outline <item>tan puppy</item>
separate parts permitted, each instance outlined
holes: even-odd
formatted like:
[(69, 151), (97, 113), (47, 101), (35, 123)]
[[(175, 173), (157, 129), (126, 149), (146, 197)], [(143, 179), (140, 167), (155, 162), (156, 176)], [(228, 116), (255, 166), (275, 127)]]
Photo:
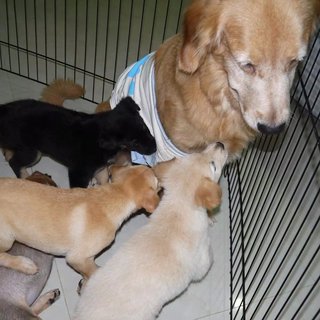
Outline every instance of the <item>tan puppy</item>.
[(152, 215), (147, 225), (138, 230), (136, 234), (115, 253), (113, 257), (90, 278), (81, 297), (75, 313), (74, 320), (146, 320), (154, 319), (160, 311), (163, 305), (174, 298), (187, 288), (191, 281), (199, 281), (205, 276), (212, 262), (212, 256), (209, 233), (209, 221), (206, 209), (216, 207), (220, 204), (221, 190), (217, 183), (227, 156), (222, 144), (218, 143), (208, 147), (203, 153), (194, 153), (182, 158), (158, 164), (154, 169), (164, 189), (163, 197), (158, 207)]
[(68, 263), (86, 279), (97, 269), (94, 259), (96, 255), (113, 241), (117, 230), (125, 219), (140, 208), (144, 208), (151, 213), (159, 203), (157, 179), (150, 168), (142, 166), (134, 167), (116, 167), (112, 169), (113, 183), (99, 187), (88, 189), (77, 188), (71, 189), (60, 189), (18, 179), (6, 178), (0, 179), (0, 265), (15, 269), (28, 274), (35, 274), (38, 269), (34, 263), (25, 257), (15, 257), (7, 253), (15, 240), (34, 248), (56, 255), (65, 256)]
[[(46, 283), (51, 271), (53, 260), (53, 256), (34, 249), (19, 243), (15, 243), (9, 252), (13, 255), (22, 255), (28, 257), (39, 266), (39, 272), (33, 275), (27, 275), (4, 267), (0, 267), (0, 316), (1, 320), (30, 320), (41, 319), (37, 316), (43, 311), (54, 303), (59, 298), (60, 294), (59, 289), (54, 289), (40, 295)], [(51, 179), (49, 175), (36, 171), (26, 179), (47, 185), (56, 186), (55, 182)]]

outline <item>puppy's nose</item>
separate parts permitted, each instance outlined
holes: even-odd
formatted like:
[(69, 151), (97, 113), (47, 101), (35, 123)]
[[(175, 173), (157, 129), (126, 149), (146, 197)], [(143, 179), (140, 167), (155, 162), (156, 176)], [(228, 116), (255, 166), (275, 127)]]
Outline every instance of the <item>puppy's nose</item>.
[(286, 123), (283, 123), (278, 126), (270, 126), (260, 123), (259, 122), (257, 126), (259, 131), (264, 134), (277, 134), (283, 131), (286, 125)]
[(221, 148), (224, 150), (224, 144), (220, 142), (216, 142), (216, 147)]

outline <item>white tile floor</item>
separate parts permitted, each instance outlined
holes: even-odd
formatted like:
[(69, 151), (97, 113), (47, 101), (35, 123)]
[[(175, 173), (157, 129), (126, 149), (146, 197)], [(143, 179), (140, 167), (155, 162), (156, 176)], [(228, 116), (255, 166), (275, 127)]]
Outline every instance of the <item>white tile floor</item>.
[[(197, 319), (216, 320), (227, 320), (229, 315), (229, 279), (228, 206), (226, 181), (222, 179), (221, 184), (224, 190), (223, 202), (211, 231), (212, 243), (214, 251), (214, 264), (206, 278), (200, 283), (192, 284), (186, 292), (163, 309), (159, 317), (160, 320), (193, 320)], [(65, 264), (64, 258), (55, 258), (52, 272), (45, 289), (60, 288), (61, 298), (41, 315), (44, 320), (70, 320), (78, 299), (76, 288), (81, 276)], [(43, 86), (29, 80), (5, 72), (0, 70), (0, 103), (3, 103), (23, 98), (39, 98)], [(144, 216), (138, 216), (127, 222), (118, 234), (113, 246), (97, 259), (98, 264), (103, 264), (123, 242), (127, 239), (140, 227), (146, 223), (148, 219)], [(38, 170), (50, 174), (60, 187), (68, 187), (67, 172), (64, 167), (45, 157), (31, 170)], [(83, 110), (93, 113), (94, 105), (84, 101), (67, 102), (65, 106)], [(0, 153), (0, 177), (14, 177), (13, 172)]]

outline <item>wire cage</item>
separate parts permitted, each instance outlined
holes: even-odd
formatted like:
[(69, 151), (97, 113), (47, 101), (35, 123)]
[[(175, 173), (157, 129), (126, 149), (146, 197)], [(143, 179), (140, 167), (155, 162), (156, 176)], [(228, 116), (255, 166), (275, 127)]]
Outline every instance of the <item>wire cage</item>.
[(57, 78), (71, 79), (80, 84), (86, 89), (85, 99), (94, 102), (100, 102), (109, 98), (115, 82), (125, 67), (157, 48), (167, 38), (177, 32), (180, 26), (182, 13), (188, 0), (72, 0), (0, 0), (0, 69), (46, 84)]
[(227, 167), (226, 174), (228, 181), (230, 217), (230, 319), (307, 319), (320, 319), (320, 286), (319, 282), (320, 272), (320, 228), (319, 224), (320, 216), (320, 120), (320, 31), (318, 31), (306, 60), (299, 68), (291, 97), (292, 116), (288, 128), (283, 135), (275, 137), (262, 137), (246, 150), (240, 160)]
[[(320, 319), (320, 292), (319, 287), (320, 265), (320, 229), (319, 225), (320, 213), (320, 140), (319, 136), (320, 120), (320, 30), (310, 47), (310, 54), (299, 68), (291, 96), (292, 114), (290, 124), (283, 135), (272, 137), (260, 137), (245, 151), (239, 160), (226, 167), (225, 174), (228, 181), (230, 225), (230, 319)], [(163, 40), (176, 33), (180, 27), (182, 14), (189, 0), (78, 0), (0, 0), (0, 69), (7, 71), (46, 85), (56, 78), (72, 79), (86, 88), (84, 99), (98, 103), (108, 98), (118, 77), (126, 66), (159, 47)]]

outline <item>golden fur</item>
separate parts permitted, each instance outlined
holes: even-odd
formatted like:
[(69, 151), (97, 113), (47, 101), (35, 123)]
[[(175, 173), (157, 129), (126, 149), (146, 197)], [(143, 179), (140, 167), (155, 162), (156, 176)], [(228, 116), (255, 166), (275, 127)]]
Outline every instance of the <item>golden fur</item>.
[(47, 86), (42, 91), (40, 100), (46, 102), (60, 106), (62, 106), (65, 100), (69, 99), (73, 100), (85, 95), (85, 91), (83, 87), (73, 82), (72, 80), (56, 79)]
[[(276, 134), (283, 130), (290, 116), (289, 93), (297, 64), (304, 58), (310, 37), (315, 29), (320, 12), (320, 0), (193, 0), (185, 12), (182, 32), (164, 42), (156, 52), (155, 59), (155, 81), (158, 113), (163, 126), (171, 141), (181, 150), (188, 153), (201, 151), (214, 141), (221, 141), (226, 147), (229, 153), (229, 159), (236, 157), (259, 133)], [(110, 110), (109, 102), (104, 102), (96, 111)]]
[(0, 179), (0, 265), (12, 268), (30, 274), (37, 272), (37, 267), (28, 259), (21, 257), (14, 257), (5, 252), (11, 248), (15, 240), (48, 253), (66, 256), (66, 261), (86, 279), (95, 271), (97, 267), (94, 261), (95, 256), (104, 248), (111, 244), (115, 237), (116, 231), (127, 217), (138, 209), (144, 208), (151, 213), (159, 203), (157, 180), (151, 169), (144, 166), (115, 168), (112, 169), (113, 182), (100, 187), (87, 189), (78, 188), (70, 189), (60, 189), (19, 179), (7, 178)]
[[(231, 155), (238, 155), (255, 136), (258, 130), (277, 133), (289, 117), (289, 90), (297, 63), (303, 58), (311, 34), (314, 28), (316, 18), (312, 0), (232, 0), (194, 0), (185, 13), (184, 28), (182, 34), (177, 35), (165, 42), (156, 53), (155, 63), (156, 81), (156, 91), (160, 118), (168, 135), (179, 148), (188, 152), (201, 150), (214, 141), (221, 141), (227, 148)], [(315, 0), (313, 4), (319, 6), (319, 1)]]
[(57, 187), (56, 183), (52, 180), (51, 176), (42, 173), (38, 171), (34, 171), (29, 177), (25, 178), (30, 181), (35, 182), (46, 185), (48, 185), (52, 186)]

